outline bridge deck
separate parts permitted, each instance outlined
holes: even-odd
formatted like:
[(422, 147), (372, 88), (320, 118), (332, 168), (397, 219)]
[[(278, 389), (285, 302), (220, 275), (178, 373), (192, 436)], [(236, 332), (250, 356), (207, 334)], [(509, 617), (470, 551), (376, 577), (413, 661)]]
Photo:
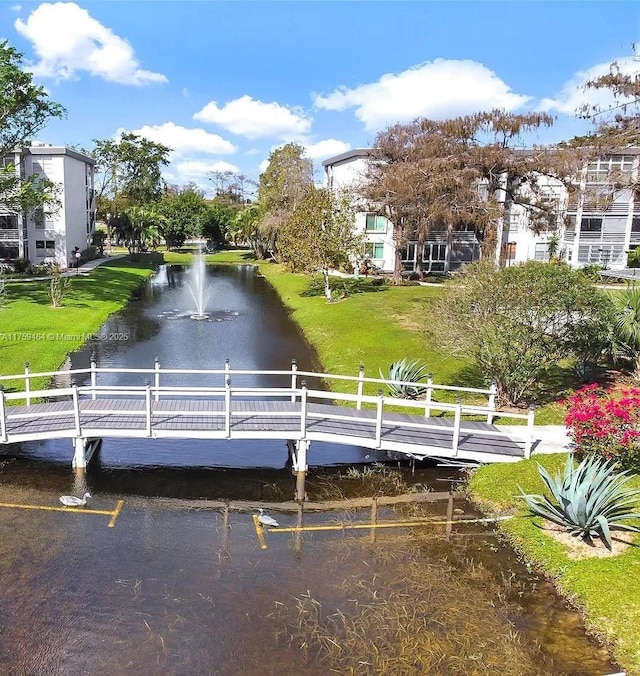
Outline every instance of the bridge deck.
[[(499, 427), (481, 422), (461, 421), (457, 453), (453, 451), (454, 419), (384, 412), (379, 445), (376, 438), (376, 410), (361, 410), (328, 404), (307, 403), (304, 433), (302, 429), (300, 402), (268, 400), (232, 400), (230, 424), (227, 432), (225, 401), (206, 399), (163, 399), (151, 402), (151, 435), (148, 434), (148, 419), (144, 398), (114, 398), (80, 399), (79, 405), (81, 433), (83, 437), (111, 437), (242, 438), (268, 438), (322, 440), (406, 453), (416, 456), (454, 457), (482, 461), (515, 461), (524, 457), (524, 444), (506, 435)], [(59, 401), (6, 408), (6, 431), (8, 443), (44, 438), (77, 436), (72, 401)]]

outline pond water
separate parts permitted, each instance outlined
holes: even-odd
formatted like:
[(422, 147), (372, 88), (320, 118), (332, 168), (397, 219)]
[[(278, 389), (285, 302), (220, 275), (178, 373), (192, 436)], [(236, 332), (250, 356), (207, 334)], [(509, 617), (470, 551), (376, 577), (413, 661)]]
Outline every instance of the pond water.
[[(482, 524), (459, 525), (448, 542), (442, 526), (383, 530), (372, 543), (368, 531), (307, 532), (301, 541), (288, 532), (266, 533), (267, 549), (261, 549), (250, 511), (239, 507), (227, 517), (207, 502), (222, 497), (237, 500), (290, 500), (295, 489), (283, 441), (105, 440), (95, 464), (84, 475), (72, 473), (69, 440), (26, 444), (3, 450), (0, 472), (0, 576), (0, 674), (327, 674), (533, 674), (599, 676), (616, 671), (606, 652), (586, 637), (579, 615), (567, 609), (550, 587), (531, 572)], [(227, 357), (237, 369), (287, 369), (294, 357), (302, 369), (318, 369), (316, 358), (273, 291), (252, 267), (210, 268), (209, 321), (193, 321), (182, 316), (191, 310), (184, 269), (164, 267), (124, 311), (111, 318), (101, 333), (102, 338), (70, 357), (72, 367), (86, 367), (93, 350), (100, 366), (152, 366), (156, 355), (165, 368), (221, 368)], [(369, 450), (316, 443), (311, 448), (312, 475), (335, 487), (345, 466), (372, 461)], [(449, 468), (402, 469), (402, 480), (442, 491), (458, 478)], [(57, 507), (60, 493), (82, 493), (86, 487), (93, 493), (86, 510), (52, 511), (36, 507)], [(304, 514), (305, 526), (366, 519), (364, 512)], [(380, 511), (380, 520), (444, 515), (445, 506), (436, 504), (409, 512)], [(295, 514), (275, 514), (283, 527), (295, 525)], [(120, 499), (124, 503), (112, 529), (109, 516)], [(473, 514), (465, 500), (455, 499), (458, 512)], [(106, 375), (99, 383), (113, 383)]]

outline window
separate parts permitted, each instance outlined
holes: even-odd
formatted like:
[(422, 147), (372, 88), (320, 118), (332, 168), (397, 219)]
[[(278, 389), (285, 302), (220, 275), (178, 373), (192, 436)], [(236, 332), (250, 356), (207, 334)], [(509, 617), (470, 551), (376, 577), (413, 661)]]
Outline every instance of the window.
[(36, 256), (42, 257), (47, 256), (51, 256), (55, 255), (55, 240), (36, 240), (35, 244), (36, 252)]
[(446, 257), (446, 245), (442, 244), (425, 244), (423, 251), (423, 256), (422, 258), (423, 262), (434, 261), (445, 261)]
[(45, 225), (44, 210), (42, 207), (39, 207), (34, 210), (34, 221), (36, 229), (44, 229)]
[(383, 259), (384, 255), (384, 243), (370, 243), (372, 242), (366, 244), (365, 252), (367, 257), (373, 259)]
[(516, 242), (508, 242), (502, 244), (502, 258), (506, 266), (508, 266), (515, 260), (516, 256)]
[(385, 232), (387, 227), (386, 222), (386, 217), (374, 214), (366, 214), (366, 225), (365, 227), (366, 231)]
[(16, 215), (0, 215), (0, 229), (18, 229), (18, 221)]
[(535, 250), (534, 257), (536, 261), (548, 262), (549, 260), (548, 243), (535, 243)]
[(632, 220), (632, 225), (631, 232), (634, 233), (640, 233), (640, 216), (634, 216)]
[(599, 232), (602, 230), (602, 226), (603, 218), (582, 218), (581, 223), (581, 232)]

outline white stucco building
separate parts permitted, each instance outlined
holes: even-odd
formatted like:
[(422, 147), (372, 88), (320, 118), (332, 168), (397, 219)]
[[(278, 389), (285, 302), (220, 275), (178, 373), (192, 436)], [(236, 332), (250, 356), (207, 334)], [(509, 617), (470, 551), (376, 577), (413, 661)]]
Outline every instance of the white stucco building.
[[(501, 262), (506, 266), (530, 260), (548, 260), (550, 242), (557, 237), (559, 255), (574, 268), (596, 263), (613, 270), (626, 268), (627, 252), (640, 245), (640, 198), (631, 188), (618, 188), (630, 179), (639, 180), (640, 148), (626, 148), (615, 154), (586, 164), (575, 180), (581, 189), (570, 196), (561, 182), (542, 177), (540, 187), (543, 199), (553, 205), (558, 214), (558, 228), (536, 234), (531, 230), (525, 206), (515, 204), (510, 207), (498, 234)], [(431, 232), (420, 253), (416, 242), (410, 241), (402, 250), (403, 269), (415, 271), (418, 257), (422, 255), (422, 269), (426, 272), (443, 272), (446, 265), (451, 271), (480, 257), (480, 243), (471, 227), (466, 231), (456, 231), (452, 241), (447, 242), (446, 232)], [(393, 240), (391, 223), (380, 214), (361, 212), (356, 215), (355, 228), (367, 235), (368, 255), (373, 263), (386, 272), (393, 272), (395, 247)], [(329, 189), (350, 188), (356, 192), (365, 175), (370, 149), (354, 149), (323, 161), (325, 184)]]
[(33, 265), (56, 263), (65, 268), (71, 263), (71, 253), (76, 246), (82, 251), (90, 244), (95, 224), (94, 159), (68, 148), (39, 144), (24, 147), (3, 157), (0, 161), (4, 167), (12, 166), (24, 177), (37, 174), (50, 180), (58, 186), (59, 207), (48, 213), (42, 210), (19, 214), (0, 211), (0, 260), (8, 261), (20, 257), (29, 259)]

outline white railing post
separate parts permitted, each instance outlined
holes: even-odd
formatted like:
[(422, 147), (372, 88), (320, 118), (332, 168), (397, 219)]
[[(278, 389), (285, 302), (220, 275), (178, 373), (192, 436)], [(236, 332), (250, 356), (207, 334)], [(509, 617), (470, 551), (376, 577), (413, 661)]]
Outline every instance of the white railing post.
[(384, 395), (382, 389), (378, 389), (378, 397), (376, 416), (376, 447), (379, 448), (381, 447), (382, 421), (383, 413)]
[(225, 374), (224, 376), (224, 380), (225, 386), (227, 386), (227, 382), (230, 378), (230, 360), (228, 357), (225, 361), (224, 370)]
[(2, 385), (0, 385), (0, 442), (6, 442), (8, 437), (7, 435), (6, 414), (5, 396), (4, 389)]
[[(497, 390), (497, 384), (494, 379), (491, 384), (488, 400), (488, 408), (495, 412), (496, 405), (495, 405)], [(487, 418), (487, 423), (492, 425), (494, 416), (493, 413), (488, 413)]]
[(151, 415), (152, 417), (151, 398), (151, 388), (150, 381), (146, 379), (145, 384), (145, 402), (146, 424), (146, 435), (150, 438), (152, 435), (152, 422)]
[(458, 397), (456, 403), (454, 422), (453, 434), (452, 447), (455, 458), (458, 454), (459, 438), (460, 432), (461, 416), (462, 406), (460, 397)]
[(534, 428), (535, 408), (532, 403), (529, 407), (527, 425), (527, 435), (525, 443), (524, 456), (525, 459), (529, 459), (531, 455), (532, 446), (533, 442)]
[(304, 439), (306, 436), (306, 428), (307, 406), (307, 391), (306, 380), (302, 380), (301, 395), (301, 420), (300, 431), (301, 439)]
[(154, 399), (156, 402), (159, 401), (160, 393), (160, 366), (159, 357), (156, 356), (154, 360)]
[(297, 387), (297, 360), (292, 358), (291, 363), (291, 388), (292, 392), (291, 397), (291, 402), (296, 402), (296, 396), (295, 391)]
[(28, 407), (31, 403), (30, 390), (30, 364), (27, 360), (25, 363), (25, 396), (26, 404)]
[(78, 388), (74, 378), (71, 381), (73, 403), (73, 407), (75, 423), (75, 431), (76, 437), (82, 437), (80, 416), (79, 401)]
[(430, 417), (431, 411), (431, 406), (433, 386), (433, 374), (429, 373), (426, 387), (425, 404), (425, 417)]
[(231, 434), (231, 380), (227, 376), (225, 383), (225, 434), (226, 438), (230, 438)]
[(90, 375), (91, 391), (91, 399), (95, 401), (97, 397), (96, 390), (97, 383), (96, 364), (96, 357), (95, 352), (92, 352), (90, 359)]
[(361, 411), (362, 405), (362, 399), (364, 387), (364, 376), (365, 368), (364, 364), (360, 364), (359, 369), (358, 377), (357, 394), (357, 402), (356, 409)]

